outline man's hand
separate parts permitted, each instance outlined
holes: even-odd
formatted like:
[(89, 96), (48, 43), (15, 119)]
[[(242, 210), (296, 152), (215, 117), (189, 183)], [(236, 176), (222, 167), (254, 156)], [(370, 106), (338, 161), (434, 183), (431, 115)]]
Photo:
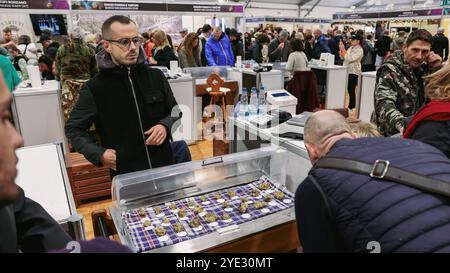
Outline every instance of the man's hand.
[(441, 66), (442, 64), (442, 58), (437, 54), (432, 51), (431, 51), (427, 58), (427, 62), (429, 67), (431, 68), (435, 68)]
[(101, 161), (103, 165), (104, 166), (114, 170), (115, 171), (117, 170), (116, 163), (116, 151), (112, 149), (107, 149), (104, 153), (101, 158)]
[(283, 49), (285, 45), (285, 43), (280, 43), (278, 47), (278, 48)]
[(162, 144), (166, 138), (167, 136), (167, 132), (166, 128), (162, 125), (158, 124), (146, 132), (145, 131), (145, 135), (149, 136), (146, 142), (146, 145), (153, 145), (158, 146)]

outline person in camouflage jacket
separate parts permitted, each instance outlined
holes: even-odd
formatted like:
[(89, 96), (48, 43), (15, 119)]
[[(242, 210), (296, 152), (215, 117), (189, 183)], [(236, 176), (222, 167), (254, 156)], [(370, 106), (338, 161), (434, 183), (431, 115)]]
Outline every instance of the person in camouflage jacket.
[(88, 46), (84, 41), (84, 32), (80, 27), (75, 27), (71, 34), (71, 40), (68, 44), (61, 46), (58, 50), (55, 61), (55, 69), (56, 79), (62, 82), (69, 79), (88, 80), (94, 76), (98, 72), (97, 65), (95, 58), (95, 51)]
[(61, 84), (61, 99), (62, 105), (61, 105), (65, 120), (67, 121), (79, 97), (79, 93), (85, 82), (93, 77), (98, 71), (95, 55), (95, 51), (84, 42), (84, 30), (79, 27), (75, 27), (70, 34), (71, 40), (68, 44), (61, 46), (58, 50), (55, 61), (55, 74), (56, 78)]
[(427, 103), (424, 94), (424, 84), (423, 77), (436, 71), (442, 66), (442, 59), (436, 54), (431, 51), (432, 40), (432, 36), (428, 31), (420, 29), (412, 32), (409, 36), (403, 51), (397, 51), (382, 64), (377, 72), (376, 85), (374, 95), (374, 112), (372, 116), (372, 121), (377, 125), (380, 132), (386, 136), (391, 136), (403, 132), (407, 118), (413, 116), (421, 106)]

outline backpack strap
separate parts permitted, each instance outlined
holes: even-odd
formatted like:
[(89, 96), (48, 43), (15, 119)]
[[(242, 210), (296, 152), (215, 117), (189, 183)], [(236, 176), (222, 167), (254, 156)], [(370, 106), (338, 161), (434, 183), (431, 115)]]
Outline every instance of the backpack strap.
[(313, 169), (320, 168), (324, 168), (333, 169), (351, 172), (363, 175), (367, 175), (373, 178), (383, 180), (387, 180), (399, 183), (428, 192), (445, 196), (450, 198), (450, 182), (448, 182), (423, 175), (392, 166), (388, 160), (377, 160), (371, 164), (366, 162), (344, 158), (330, 157), (326, 157), (319, 160), (313, 167)]

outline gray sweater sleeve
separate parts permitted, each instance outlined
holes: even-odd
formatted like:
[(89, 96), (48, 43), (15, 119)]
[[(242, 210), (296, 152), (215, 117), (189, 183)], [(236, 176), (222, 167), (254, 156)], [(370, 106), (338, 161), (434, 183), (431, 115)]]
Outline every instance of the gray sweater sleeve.
[(81, 91), (77, 104), (71, 113), (70, 117), (66, 124), (65, 129), (66, 136), (77, 152), (82, 154), (92, 163), (97, 166), (101, 166), (101, 157), (106, 149), (97, 145), (94, 140), (89, 136), (88, 131), (92, 124), (97, 113), (97, 109), (91, 92), (86, 84)]

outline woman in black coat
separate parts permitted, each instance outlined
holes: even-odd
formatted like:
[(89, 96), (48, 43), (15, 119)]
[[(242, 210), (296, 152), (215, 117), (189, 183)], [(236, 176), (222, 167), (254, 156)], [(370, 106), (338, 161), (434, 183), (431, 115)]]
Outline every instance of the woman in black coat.
[(178, 60), (173, 50), (170, 45), (166, 35), (163, 31), (159, 30), (154, 33), (153, 38), (153, 42), (155, 43), (155, 47), (152, 50), (152, 56), (149, 60), (150, 65), (155, 66), (164, 66), (170, 69), (170, 61)]

